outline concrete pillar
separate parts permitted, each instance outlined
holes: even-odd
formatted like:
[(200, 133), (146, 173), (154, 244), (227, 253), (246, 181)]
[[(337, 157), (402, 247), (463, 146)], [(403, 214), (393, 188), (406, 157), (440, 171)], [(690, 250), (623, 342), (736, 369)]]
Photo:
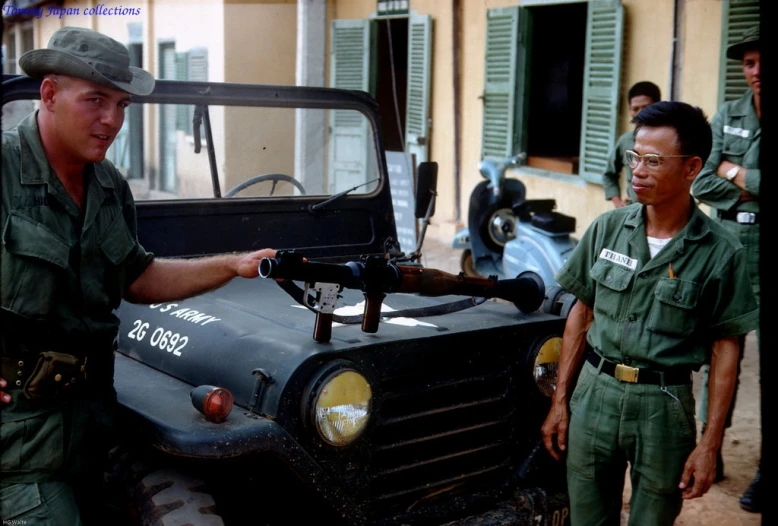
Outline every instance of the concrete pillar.
[[(297, 23), (296, 86), (320, 87), (325, 87), (326, 46), (327, 24), (326, 0), (297, 0)], [(296, 109), (295, 151), (295, 178), (301, 182), (308, 195), (325, 194), (326, 129), (327, 125), (325, 112), (321, 110)]]

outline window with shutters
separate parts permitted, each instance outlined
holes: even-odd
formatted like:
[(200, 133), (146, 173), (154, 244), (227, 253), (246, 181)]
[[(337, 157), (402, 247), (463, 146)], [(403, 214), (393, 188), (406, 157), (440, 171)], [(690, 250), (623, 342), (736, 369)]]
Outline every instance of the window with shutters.
[[(595, 0), (575, 2), (550, 0), (539, 5), (487, 9), (487, 20), (483, 103), (482, 158), (500, 160), (524, 151), (530, 167), (580, 176), (590, 181), (600, 183), (607, 164), (607, 155), (616, 138), (623, 27), (623, 8), (619, 0)], [(564, 46), (559, 43), (560, 35), (564, 35)]]
[[(432, 44), (433, 21), (431, 15), (419, 15), (412, 12), (406, 17), (378, 17), (373, 19), (333, 20), (330, 29), (331, 52), (329, 85), (333, 87), (365, 91), (373, 95), (379, 104), (385, 151), (402, 151), (413, 156), (417, 164), (428, 160), (431, 128), (430, 107)], [(365, 130), (359, 129), (339, 118), (339, 114), (334, 112), (330, 128), (336, 139), (331, 145), (334, 153), (354, 155), (354, 166), (359, 166), (362, 149), (360, 137), (365, 137)], [(349, 188), (353, 182), (347, 173), (332, 166), (328, 179), (331, 191)]]
[(722, 4), (722, 32), (720, 58), (720, 72), (718, 98), (719, 106), (725, 102), (740, 98), (749, 88), (745, 80), (741, 63), (727, 58), (726, 53), (727, 47), (739, 41), (744, 31), (758, 24), (760, 20), (760, 13), (759, 0), (724, 0)]

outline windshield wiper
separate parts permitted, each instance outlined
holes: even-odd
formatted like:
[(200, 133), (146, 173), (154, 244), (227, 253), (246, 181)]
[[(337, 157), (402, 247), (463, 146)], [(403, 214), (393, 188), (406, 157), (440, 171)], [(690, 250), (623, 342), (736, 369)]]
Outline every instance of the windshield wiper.
[(334, 195), (327, 199), (319, 203), (309, 205), (309, 210), (312, 214), (323, 208), (327, 205), (344, 196), (355, 190), (372, 183), (376, 182), (380, 179), (378, 178), (372, 180), (353, 187)]

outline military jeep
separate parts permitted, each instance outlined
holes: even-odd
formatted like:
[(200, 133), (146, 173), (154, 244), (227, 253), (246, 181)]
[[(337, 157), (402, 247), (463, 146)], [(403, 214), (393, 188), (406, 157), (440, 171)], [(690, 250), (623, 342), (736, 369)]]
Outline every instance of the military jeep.
[[(366, 317), (367, 292), (354, 287), (316, 288), (317, 283), (306, 283), (302, 301), (291, 292), (295, 279), (235, 279), (223, 287), (188, 300), (151, 305), (121, 304), (115, 375), (122, 427), (107, 481), (119, 492), (133, 523), (210, 525), (223, 524), (480, 524), (559, 525), (568, 523), (563, 464), (553, 461), (541, 445), (540, 428), (549, 407), (564, 320), (558, 313), (559, 298), (547, 298), (525, 313), (509, 301), (476, 301), (462, 309), (462, 294), (421, 294), (380, 290), (380, 323), (369, 329), (353, 320)], [(271, 247), (335, 269), (369, 260), (424, 268), (418, 255), (400, 251), (376, 101), (364, 92), (299, 87), (160, 81), (152, 95), (134, 98), (109, 157), (128, 179), (137, 203), (138, 236), (145, 248), (160, 257), (194, 257)], [(5, 77), (2, 104), (39, 98), (36, 80)], [(428, 203), (435, 195), (420, 179), (428, 164), (419, 166), (418, 203)], [(332, 301), (329, 312), (308, 301), (326, 295)]]

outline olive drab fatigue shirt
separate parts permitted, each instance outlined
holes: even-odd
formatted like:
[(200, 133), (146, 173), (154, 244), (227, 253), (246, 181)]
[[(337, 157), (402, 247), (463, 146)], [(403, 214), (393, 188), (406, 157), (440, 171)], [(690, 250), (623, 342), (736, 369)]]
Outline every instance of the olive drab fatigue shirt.
[(606, 170), (603, 174), (603, 184), (606, 200), (621, 196), (620, 181), (620, 175), (623, 169), (625, 176), (625, 184), (627, 196), (631, 199), (633, 203), (638, 201), (631, 184), (632, 176), (631, 168), (625, 164), (624, 158), (624, 154), (626, 150), (634, 149), (634, 131), (629, 131), (620, 136), (610, 153)]
[(742, 212), (759, 212), (759, 199), (738, 203), (742, 190), (733, 183), (717, 176), (717, 168), (725, 159), (746, 168), (745, 179), (746, 190), (752, 195), (758, 198), (761, 179), (761, 172), (759, 168), (761, 129), (761, 125), (753, 104), (753, 92), (750, 91), (737, 100), (724, 103), (711, 121), (713, 140), (712, 151), (704, 167), (693, 183), (692, 190), (694, 197), (718, 210), (734, 210)]
[(742, 245), (718, 223), (706, 216), (691, 200), (693, 208), (689, 223), (651, 259), (646, 236), (645, 208), (643, 204), (615, 209), (600, 215), (585, 232), (576, 248), (556, 276), (556, 281), (594, 311), (594, 319), (587, 336), (588, 343), (600, 354), (611, 361), (660, 370), (678, 366), (697, 370), (708, 361), (712, 342), (722, 338), (744, 334), (758, 326), (758, 309), (748, 281)]
[[(48, 163), (40, 139), (35, 112), (13, 129), (2, 134), (2, 176), (0, 182), (0, 353), (3, 357), (36, 361), (42, 349), (72, 354), (82, 352), (99, 353), (96, 359), (108, 364), (95, 380), (99, 386), (112, 388), (113, 340), (117, 333), (119, 322), (113, 312), (132, 283), (147, 267), (153, 258), (137, 241), (134, 200), (126, 182), (109, 161), (88, 165), (85, 171), (85, 202), (82, 211), (78, 208)], [(14, 499), (11, 485), (55, 480), (83, 473), (97, 451), (107, 443), (103, 438), (112, 429), (111, 392), (94, 392), (95, 400), (27, 399), (11, 380), (9, 387), (13, 402), (0, 410), (0, 503), (4, 510), (22, 511), (23, 500)]]
[[(113, 312), (119, 305), (129, 286), (146, 268), (154, 256), (144, 250), (137, 239), (134, 201), (126, 181), (109, 161), (88, 165), (85, 171), (85, 202), (82, 211), (78, 208), (48, 163), (40, 139), (35, 112), (26, 118), (14, 129), (3, 133), (0, 232), (2, 236), (0, 277), (3, 331), (13, 330), (8, 318), (33, 322), (33, 326), (55, 338), (88, 337), (99, 334), (116, 333), (119, 323)], [(15, 349), (1, 349), (6, 355)]]

